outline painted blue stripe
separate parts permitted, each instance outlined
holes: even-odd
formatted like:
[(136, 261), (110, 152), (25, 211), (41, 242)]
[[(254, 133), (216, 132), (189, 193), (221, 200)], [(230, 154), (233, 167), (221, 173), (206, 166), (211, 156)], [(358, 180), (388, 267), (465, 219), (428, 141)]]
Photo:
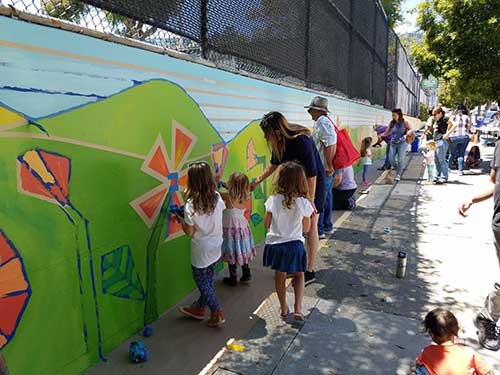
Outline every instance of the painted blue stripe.
[[(263, 97), (278, 96), (282, 93), (298, 96), (298, 99), (287, 98), (291, 100), (297, 100), (306, 104), (314, 94), (277, 85), (234, 74), (198, 64), (188, 62), (138, 49), (131, 48), (116, 44), (110, 49), (110, 43), (78, 34), (74, 34), (37, 25), (23, 23), (8, 19), (4, 19), (5, 26), (1, 30), (5, 30), (10, 40), (19, 43), (31, 45), (39, 45), (49, 48), (53, 48), (63, 51), (94, 57), (115, 60), (118, 55), (120, 61), (130, 64), (134, 64), (162, 70), (167, 66), (171, 72), (192, 75), (203, 77), (209, 77), (213, 80), (248, 86), (271, 91), (270, 93), (260, 93)], [(117, 67), (113, 67), (110, 71), (126, 70), (129, 77), (133, 75), (137, 77), (146, 73)], [(336, 98), (330, 98), (333, 106), (340, 106), (342, 101)], [(204, 86), (204, 82), (188, 80), (190, 85), (194, 84), (198, 87)], [(225, 92), (241, 91), (241, 88), (229, 88), (224, 86)], [(183, 78), (175, 78), (176, 82), (187, 85)], [(358, 106), (373, 109), (363, 104), (354, 104)], [(102, 64), (93, 64), (92, 69), (97, 65), (103, 68)], [(88, 63), (79, 63), (88, 67)], [(151, 79), (151, 72), (146, 75)], [(78, 44), (73, 40), (78, 38)], [(26, 31), (33, 28), (32, 32)], [(253, 94), (257, 92), (250, 90)], [(0, 33), (0, 38), (4, 34)], [(66, 58), (57, 58), (62, 60)]]
[(12, 86), (0, 86), (0, 90), (4, 90), (27, 93), (41, 93), (51, 95), (57, 95), (74, 96), (92, 98), (103, 99), (107, 97), (95, 94), (87, 94), (74, 92), (64, 91), (54, 91), (43, 89), (36, 88), (32, 87), (29, 88)]
[(85, 97), (69, 96), (56, 94), (50, 95), (32, 92), (23, 92), (22, 94), (18, 92), (1, 90), (0, 92), (2, 105), (4, 103), (6, 108), (14, 108), (14, 111), (20, 114), (27, 119), (31, 121), (35, 121), (39, 119), (55, 113), (60, 113), (61, 109), (73, 109), (96, 101), (99, 99), (92, 99)]

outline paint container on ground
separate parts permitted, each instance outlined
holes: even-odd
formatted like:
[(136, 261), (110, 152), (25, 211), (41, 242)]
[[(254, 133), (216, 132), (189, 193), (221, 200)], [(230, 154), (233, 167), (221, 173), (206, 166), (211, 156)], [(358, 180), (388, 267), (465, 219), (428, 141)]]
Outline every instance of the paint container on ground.
[(152, 336), (153, 332), (153, 330), (151, 326), (146, 326), (143, 331), (143, 336), (148, 337)]
[(405, 252), (399, 251), (401, 252), (398, 252), (397, 264), (396, 275), (397, 278), (404, 278), (406, 273), (407, 258), (407, 254)]
[(130, 343), (129, 348), (129, 360), (133, 363), (139, 363), (146, 362), (148, 361), (150, 357), (149, 352), (142, 341), (135, 341)]

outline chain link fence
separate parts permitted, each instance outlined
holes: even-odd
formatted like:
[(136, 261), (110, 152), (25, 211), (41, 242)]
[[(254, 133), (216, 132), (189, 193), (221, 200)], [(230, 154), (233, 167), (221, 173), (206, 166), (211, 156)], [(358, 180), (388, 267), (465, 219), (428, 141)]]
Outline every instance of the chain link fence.
[(386, 17), (378, 0), (171, 0), (167, 1), (145, 0), (0, 0), (2, 4), (28, 13), (61, 19), (92, 30), (129, 38), (210, 61), (222, 68), (246, 72), (282, 82), (287, 82), (391, 108), (400, 107), (406, 114), (418, 116), (419, 77), (410, 64), (406, 53), (395, 33), (388, 26)]

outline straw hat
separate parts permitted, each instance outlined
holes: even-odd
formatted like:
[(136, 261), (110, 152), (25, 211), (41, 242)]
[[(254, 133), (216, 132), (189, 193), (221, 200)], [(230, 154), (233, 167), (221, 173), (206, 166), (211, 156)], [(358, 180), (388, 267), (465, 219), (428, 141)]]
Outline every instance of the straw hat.
[(328, 99), (320, 96), (317, 96), (312, 99), (310, 105), (303, 107), (309, 109), (313, 109), (326, 112), (330, 112), (328, 109)]

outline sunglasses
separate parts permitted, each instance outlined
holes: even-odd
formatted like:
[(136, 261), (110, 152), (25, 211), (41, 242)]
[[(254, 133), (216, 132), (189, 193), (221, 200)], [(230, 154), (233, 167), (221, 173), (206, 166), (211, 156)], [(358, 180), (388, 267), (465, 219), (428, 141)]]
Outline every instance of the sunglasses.
[(188, 168), (193, 167), (191, 166), (201, 165), (205, 165), (209, 166), (209, 164), (207, 162), (203, 161), (196, 161), (192, 162), (188, 164)]

